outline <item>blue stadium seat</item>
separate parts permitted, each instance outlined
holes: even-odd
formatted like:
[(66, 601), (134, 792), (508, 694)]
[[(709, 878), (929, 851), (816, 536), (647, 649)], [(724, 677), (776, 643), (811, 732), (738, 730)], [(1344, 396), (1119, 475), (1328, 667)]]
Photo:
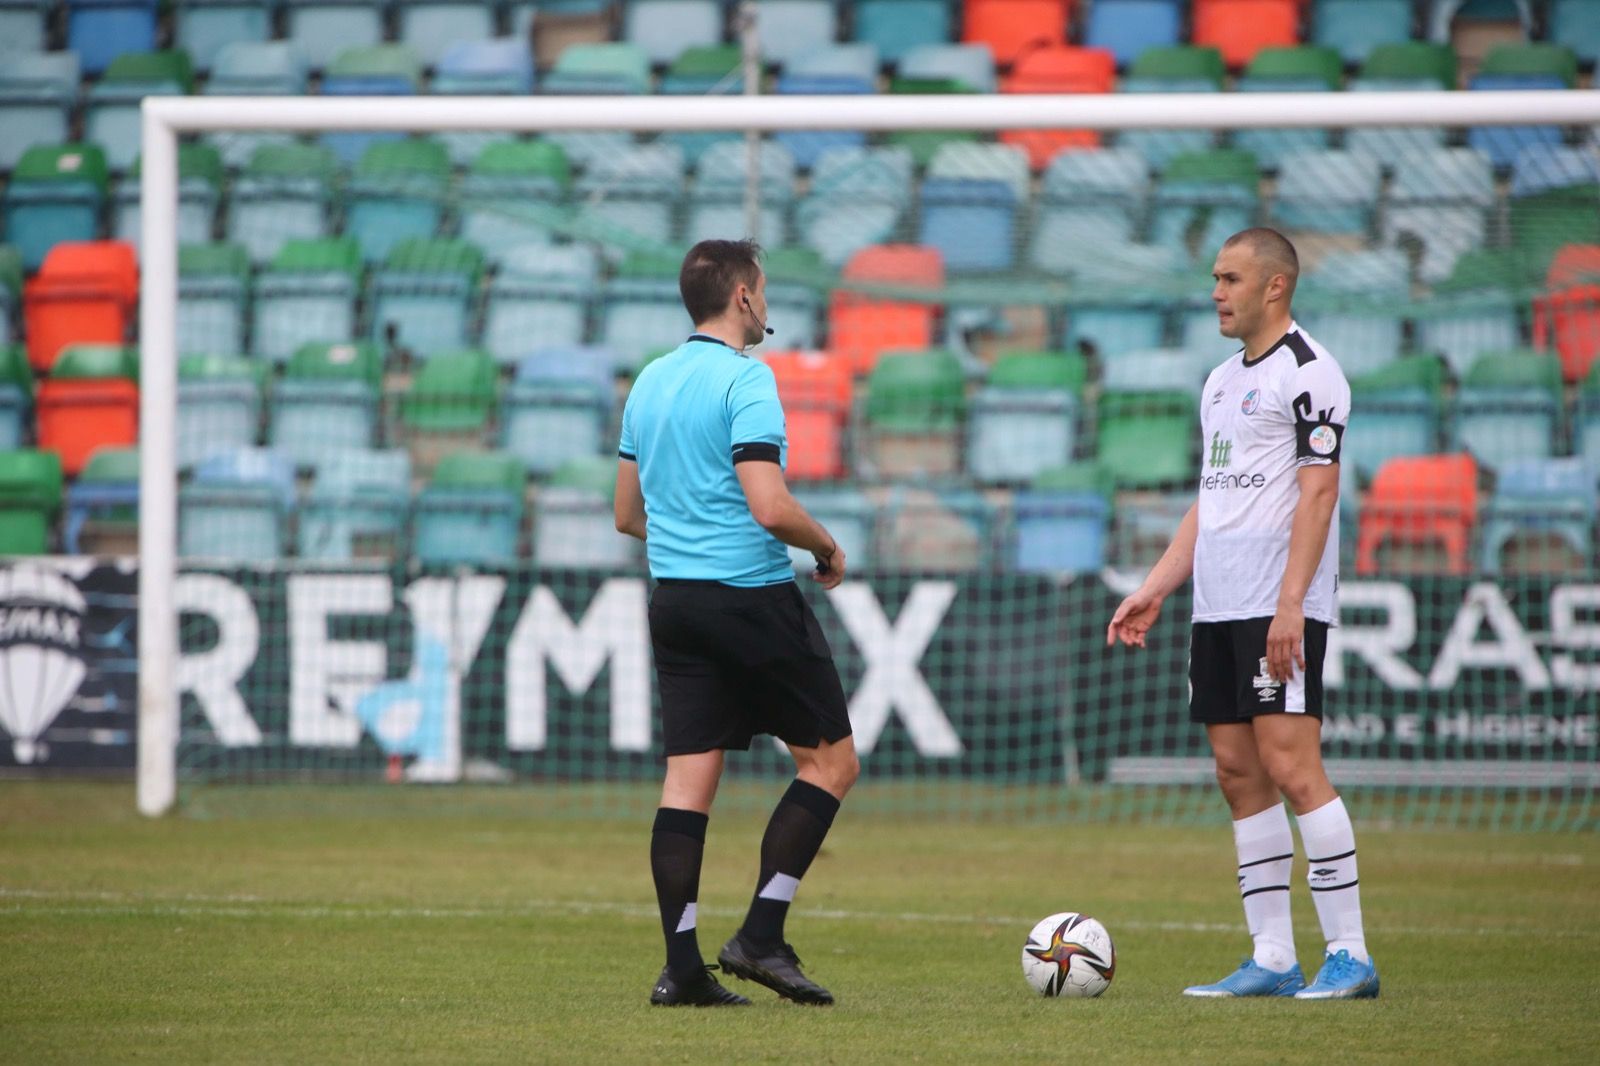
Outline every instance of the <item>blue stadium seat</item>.
[(100, 74), (116, 56), (129, 52), (147, 52), (155, 47), (159, 0), (67, 0), (68, 22), (68, 49), (77, 53), (85, 74)]
[(470, 339), (471, 315), (483, 266), (483, 255), (470, 243), (456, 239), (412, 239), (397, 242), (391, 249), (382, 267), (373, 271), (368, 296), (371, 339), (405, 349), (415, 359), (425, 360), (434, 355), (467, 347)]
[(635, 146), (591, 160), (577, 184), (576, 195), (585, 205), (583, 217), (586, 222), (619, 230), (634, 239), (657, 244), (670, 244), (673, 240), (675, 216), (684, 194), (684, 160), (682, 151), (676, 145), (655, 143)]
[(71, 112), (77, 97), (80, 69), (76, 54), (71, 52), (38, 53), (10, 52), (0, 70), (0, 171), (13, 169), (27, 148), (35, 144), (58, 144), (68, 140)]
[(335, 198), (337, 162), (328, 149), (304, 145), (268, 145), (257, 146), (243, 174), (232, 185), (225, 228), (227, 239), (243, 245), (257, 265), (269, 262), (289, 239), (316, 239), (330, 233), (330, 215), (337, 206)]
[[(862, 95), (876, 93), (878, 58), (877, 47), (867, 41), (829, 46), (806, 53), (789, 61), (776, 85), (776, 91), (781, 94), (826, 95)], [(810, 170), (828, 150), (843, 147), (863, 147), (866, 143), (866, 135), (859, 131), (799, 131), (777, 131), (772, 139), (788, 148), (800, 169)]]
[(838, 5), (835, 0), (766, 0), (755, 7), (762, 60), (784, 66), (791, 61), (834, 41), (838, 34)]
[(675, 346), (692, 331), (693, 325), (684, 309), (676, 278), (618, 277), (604, 288), (600, 333), (600, 343), (616, 352), (627, 367), (639, 366), (650, 353)]
[(840, 266), (861, 248), (887, 241), (898, 227), (909, 205), (913, 166), (909, 150), (888, 146), (875, 148), (838, 148), (825, 151), (813, 169), (808, 193), (795, 211), (795, 227), (799, 241), (817, 252), (829, 266)]
[(516, 561), (524, 506), (520, 461), (502, 454), (465, 452), (443, 457), (430, 483), (416, 498), (413, 515), (413, 554), (422, 564), (507, 564)]
[(39, 53), (47, 49), (46, 28), (50, 10), (55, 5), (55, 0), (4, 0), (0, 5), (0, 41), (5, 41), (12, 54)]
[[(1211, 150), (1215, 140), (1214, 132), (1207, 130), (1181, 129), (1156, 129), (1152, 130), (1126, 130), (1117, 134), (1116, 146), (1137, 151), (1152, 169), (1162, 169), (1174, 158), (1184, 154)], [(1132, 93), (1194, 93), (1218, 91), (1218, 86), (1207, 80), (1137, 78), (1127, 77), (1118, 82), (1117, 91)]]
[(1552, 0), (1547, 16), (1550, 41), (1571, 49), (1583, 62), (1592, 64), (1600, 60), (1600, 6), (1586, 0)]
[(1475, 20), (1494, 21), (1516, 20), (1521, 23), (1524, 37), (1529, 36), (1533, 27), (1534, 15), (1530, 0), (1432, 0), (1425, 7), (1425, 26), (1428, 37), (1435, 42), (1449, 43), (1451, 39), (1452, 23), (1459, 17)]
[(84, 118), (84, 138), (104, 149), (108, 165), (115, 171), (125, 171), (138, 156), (142, 137), (140, 103), (146, 95), (184, 95), (192, 90), (192, 75), (187, 57), (182, 53), (123, 54), (110, 64), (101, 80), (88, 90)]
[[(409, 96), (418, 93), (424, 67), (418, 54), (407, 45), (379, 45), (342, 51), (332, 59), (325, 69), (321, 85), (322, 94), (328, 96)], [(372, 144), (402, 140), (406, 134), (396, 131), (338, 131), (321, 134), (320, 141), (332, 150), (343, 165), (356, 164)]]
[(1510, 194), (1513, 198), (1536, 195), (1553, 190), (1600, 186), (1600, 154), (1592, 147), (1538, 144), (1522, 149), (1514, 158)]
[(356, 239), (367, 263), (381, 261), (398, 242), (409, 237), (433, 237), (442, 222), (450, 181), (449, 155), (441, 143), (427, 139), (374, 143), (366, 150), (347, 187), (348, 203), (345, 219), (345, 234)]
[[(534, 60), (526, 38), (507, 37), (485, 40), (458, 41), (446, 47), (438, 60), (431, 86), (431, 92), (441, 95), (525, 95), (532, 92), (535, 80)], [(473, 131), (453, 130), (435, 134), (446, 146), (453, 164), (459, 167), (469, 165), (490, 144), (502, 137), (492, 131)]]
[(1115, 353), (1108, 356), (1102, 362), (1101, 387), (1105, 393), (1151, 393), (1165, 391), (1190, 391), (1198, 398), (1206, 376), (1215, 364), (1208, 355), (1182, 348), (1152, 348)]
[(294, 43), (313, 69), (323, 69), (343, 50), (380, 44), (384, 38), (383, 13), (388, 0), (281, 0), (285, 8), (286, 37)]
[(1402, 156), (1397, 162), (1381, 224), (1383, 242), (1391, 247), (1404, 239), (1419, 241), (1424, 247), (1418, 275), (1429, 282), (1447, 277), (1459, 256), (1482, 245), (1487, 235), (1488, 216), (1496, 201), (1494, 176), (1488, 158), (1473, 148), (1441, 148), (1431, 153)]
[(1097, 572), (1105, 566), (1112, 512), (1110, 502), (1103, 493), (1090, 490), (1042, 490), (1019, 491), (1014, 500), (1012, 566), (1018, 573), (1088, 573)]
[[(1448, 130), (1442, 126), (1431, 125), (1416, 127), (1372, 127), (1347, 129), (1344, 134), (1345, 150), (1375, 158), (1384, 166), (1393, 169), (1398, 167), (1398, 162), (1445, 149)], [(1348, 81), (1347, 92), (1446, 92), (1445, 88), (1433, 79), (1372, 78), (1358, 77)]]
[(1375, 45), (1407, 42), (1412, 36), (1413, 8), (1412, 0), (1317, 0), (1313, 5), (1311, 38), (1314, 43), (1338, 49), (1345, 64), (1363, 63)]
[(786, 245), (786, 223), (793, 196), (796, 167), (794, 159), (783, 145), (763, 139), (758, 146), (759, 230), (753, 234), (747, 233), (745, 210), (746, 175), (749, 171), (749, 151), (741, 141), (720, 141), (707, 147), (700, 159), (689, 203), (689, 212), (682, 244), (689, 246), (703, 239), (755, 237), (769, 249)]
[[(1473, 126), (1468, 131), (1466, 143), (1482, 152), (1498, 167), (1510, 167), (1520, 152), (1532, 146), (1556, 146), (1563, 142), (1562, 128), (1554, 125)], [(1571, 88), (1563, 79), (1543, 74), (1478, 74), (1471, 79), (1467, 88), (1473, 91), (1565, 90)]]
[(114, 529), (125, 529), (136, 536), (139, 489), (137, 470), (137, 449), (116, 449), (107, 447), (96, 450), (82, 474), (68, 487), (62, 545), (66, 554), (110, 554), (107, 549), (89, 544), (90, 524), (102, 522)]
[(347, 260), (359, 258), (359, 252), (347, 241), (329, 242), (346, 261), (295, 263), (287, 257), (301, 242), (289, 242), (273, 268), (258, 274), (252, 306), (252, 346), (254, 356), (282, 363), (307, 343), (344, 343), (356, 337), (356, 304), (359, 293), (359, 266)]
[(718, 43), (723, 39), (724, 10), (717, 0), (628, 0), (624, 11), (622, 39), (642, 49), (653, 65), (664, 65), (676, 58), (686, 49)]
[(394, 559), (403, 555), (405, 534), (410, 512), (410, 459), (404, 450), (335, 449), (323, 452), (315, 464), (315, 481), (300, 511), (297, 534), (298, 554), (305, 559), (342, 562), (365, 558)]
[(1482, 535), (1482, 564), (1488, 574), (1505, 571), (1506, 551), (1516, 541), (1555, 539), (1572, 553), (1561, 567), (1552, 553), (1536, 550), (1545, 546), (1536, 543), (1524, 563), (1516, 568), (1521, 571), (1546, 572), (1561, 569), (1587, 573), (1595, 551), (1594, 526), (1600, 509), (1595, 471), (1580, 458), (1530, 460), (1507, 463), (1498, 473), (1495, 494), (1480, 515)]
[[(1263, 49), (1236, 83), (1235, 88), (1242, 92), (1335, 92), (1340, 86), (1329, 66), (1314, 66), (1323, 59), (1323, 50), (1314, 48)], [(1325, 149), (1329, 146), (1331, 131), (1325, 128), (1262, 128), (1235, 130), (1232, 140), (1233, 146), (1252, 153), (1265, 170), (1286, 168), (1286, 158), (1300, 153)]]
[(106, 165), (102, 151), (93, 144), (68, 144), (56, 146), (34, 146), (25, 151), (3, 193), (5, 241), (19, 249), (25, 271), (37, 271), (52, 245), (64, 241), (95, 240), (99, 231), (99, 219), (106, 195)]
[(582, 344), (587, 332), (587, 324), (598, 282), (598, 257), (588, 246), (532, 246), (507, 251), (501, 269), (488, 285), (482, 346), (501, 364), (513, 364), (534, 350)]
[(503, 399), (501, 414), (501, 448), (522, 460), (531, 475), (550, 475), (573, 460), (602, 455), (609, 441), (608, 424), (613, 403), (615, 354), (603, 349), (571, 348), (545, 348), (519, 361), (512, 384)]
[(197, 71), (209, 71), (221, 50), (229, 44), (263, 42), (272, 37), (272, 12), (275, 5), (274, 0), (179, 0), (174, 9), (175, 36), (174, 45), (189, 53)]
[(1087, 258), (1083, 249), (1131, 243), (1143, 218), (1148, 188), (1148, 170), (1143, 157), (1130, 148), (1112, 148), (1095, 151), (1061, 152), (1051, 160), (1043, 176), (1037, 212), (1033, 223), (1029, 260), (1035, 267), (1054, 274), (1074, 274)]
[(1293, 154), (1283, 161), (1278, 180), (1274, 216), (1287, 229), (1329, 234), (1366, 235), (1372, 227), (1377, 208), (1382, 177), (1379, 162), (1371, 157), (1340, 150), (1321, 150)]
[(1119, 67), (1124, 66), (1140, 53), (1152, 47), (1170, 46), (1180, 43), (1182, 12), (1179, 0), (1097, 0), (1089, 8), (1084, 36), (1085, 46), (1109, 49), (1116, 58)]
[(175, 428), (177, 465), (182, 472), (192, 469), (198, 464), (217, 455), (250, 448), (257, 443), (262, 396), (261, 365), (235, 357), (200, 355), (180, 360)]
[(975, 394), (969, 411), (966, 469), (977, 482), (988, 484), (1028, 482), (1045, 470), (1067, 464), (1073, 457), (1080, 415), (1079, 397), (1072, 389), (1059, 387), (1019, 387), (1005, 383), (1002, 375), (1000, 384), (987, 384)]
[(901, 57), (896, 75), (903, 79), (958, 82), (973, 92), (991, 94), (997, 91), (997, 81), (993, 56), (987, 46), (978, 44), (931, 44), (918, 46), (908, 51)]
[(495, 0), (395, 0), (398, 40), (414, 49), (427, 66), (437, 65), (449, 49), (459, 43), (484, 41), (494, 36), (496, 24)]
[(939, 249), (947, 269), (954, 273), (989, 273), (1008, 270), (1013, 266), (1015, 215), (1028, 194), (1029, 168), (1027, 157), (1021, 150), (1005, 145), (970, 142), (949, 142), (940, 146), (929, 166), (927, 178), (922, 185), (921, 218), (918, 242)]
[[(240, 42), (223, 45), (217, 51), (210, 76), (201, 90), (206, 95), (301, 95), (306, 91), (307, 73), (305, 61), (292, 43), (285, 41), (265, 41), (252, 43)], [(292, 134), (275, 131), (250, 131), (234, 130), (208, 133), (203, 139), (219, 148), (229, 169), (239, 169), (246, 165), (260, 146), (271, 144), (280, 145), (293, 142)]]
[(179, 556), (186, 558), (201, 558), (247, 562), (270, 562), (283, 557), (288, 522), (295, 505), (294, 467), (285, 456), (269, 449), (245, 449), (210, 457), (198, 465), (193, 481), (179, 492)]
[(1553, 454), (1562, 416), (1561, 370), (1557, 357), (1525, 350), (1483, 355), (1466, 372), (1456, 399), (1455, 446), (1472, 453), (1481, 465), (1497, 469), (1517, 460), (1550, 458)]
[(874, 44), (885, 63), (896, 64), (913, 49), (926, 45), (946, 43), (952, 39), (951, 6), (946, 0), (858, 0), (854, 13), (854, 40)]
[(1347, 375), (1360, 375), (1379, 368), (1398, 359), (1403, 345), (1404, 315), (1394, 307), (1399, 293), (1402, 303), (1408, 302), (1410, 265), (1405, 255), (1396, 249), (1327, 254), (1317, 265), (1317, 270), (1303, 274), (1297, 294), (1301, 309), (1297, 316), (1309, 332), (1332, 353)]

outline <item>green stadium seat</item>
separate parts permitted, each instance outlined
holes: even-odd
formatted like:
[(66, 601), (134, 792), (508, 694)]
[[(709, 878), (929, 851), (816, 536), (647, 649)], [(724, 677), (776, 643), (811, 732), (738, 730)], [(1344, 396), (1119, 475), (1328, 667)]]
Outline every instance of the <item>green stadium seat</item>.
[(409, 237), (432, 238), (442, 222), (450, 181), (450, 164), (447, 149), (437, 140), (421, 138), (375, 142), (364, 152), (353, 173), (349, 186), (345, 233), (357, 240), (366, 263), (381, 262), (398, 242)]
[(137, 555), (138, 511), (140, 476), (138, 449), (105, 447), (94, 452), (76, 481), (67, 489), (66, 514), (62, 537), (62, 550), (68, 554), (107, 555)]
[(253, 307), (253, 355), (281, 363), (307, 343), (342, 343), (356, 338), (356, 308), (362, 269), (360, 248), (351, 238), (327, 238), (314, 240), (292, 239), (284, 244), (269, 269), (257, 277)]
[(981, 483), (1019, 483), (1029, 481), (1047, 469), (1067, 464), (1074, 453), (1081, 394), (1088, 373), (1084, 358), (1074, 353), (1011, 353), (998, 358), (984, 386), (973, 398), (967, 444), (967, 471)]
[[(205, 244), (211, 240), (218, 209), (221, 202), (224, 171), (221, 155), (214, 145), (206, 143), (180, 143), (178, 151), (179, 181), (178, 236), (180, 244)], [(136, 158), (130, 171), (117, 187), (113, 202), (112, 237), (138, 247), (142, 236), (140, 206), (142, 161)]]
[(1226, 76), (1226, 65), (1220, 52), (1216, 48), (1176, 45), (1151, 48), (1139, 54), (1128, 67), (1127, 76), (1133, 78), (1178, 81), (1202, 81), (1210, 83), (1215, 89), (1220, 89)]
[(123, 53), (112, 60), (100, 81), (88, 90), (84, 119), (84, 139), (102, 147), (108, 166), (116, 172), (130, 167), (138, 155), (141, 138), (140, 100), (149, 95), (185, 95), (193, 92), (193, 70), (187, 53), (180, 51)]
[(614, 570), (636, 567), (640, 552), (639, 541), (616, 534), (613, 502), (617, 465), (614, 458), (591, 455), (568, 460), (553, 473), (548, 483), (540, 489), (535, 502), (532, 549), (535, 562), (542, 567)]
[(108, 170), (103, 150), (94, 144), (68, 144), (60, 145), (37, 145), (26, 150), (17, 164), (4, 191), (3, 203), (5, 239), (20, 250), (25, 270), (32, 272), (40, 268), (50, 248), (61, 241), (92, 241), (98, 234), (100, 212), (106, 197)]
[(416, 560), (425, 565), (467, 564), (502, 565), (516, 562), (524, 501), (524, 471), (519, 458), (499, 452), (471, 451), (441, 456), (429, 484), (415, 500), (413, 550)]
[(1574, 410), (1574, 453), (1592, 469), (1600, 469), (1600, 361), (1596, 361), (1578, 388)]
[(958, 471), (960, 463), (958, 446), (960, 431), (966, 415), (965, 376), (960, 360), (952, 353), (938, 350), (923, 352), (887, 352), (879, 357), (868, 378), (862, 434), (856, 466), (878, 477), (948, 476)]
[(266, 366), (261, 363), (236, 356), (214, 355), (191, 355), (180, 359), (178, 370), (178, 394), (175, 429), (177, 463), (180, 470), (188, 470), (215, 454), (253, 447), (257, 442)]
[(460, 237), (477, 245), (492, 263), (499, 264), (505, 252), (519, 245), (550, 243), (552, 211), (566, 201), (571, 185), (571, 166), (563, 149), (550, 141), (501, 140), (485, 145), (459, 187)]
[[(949, 143), (979, 140), (973, 131), (954, 130), (894, 130), (886, 136), (886, 145), (907, 150), (918, 168), (927, 166), (941, 146)], [(946, 78), (913, 78), (900, 74), (891, 80), (888, 92), (896, 94), (935, 95), (968, 94), (978, 91), (957, 80)]]
[(642, 242), (652, 244), (672, 244), (676, 216), (684, 194), (684, 157), (677, 145), (658, 143), (626, 147), (589, 161), (576, 189), (577, 199), (586, 203), (581, 221), (593, 230), (580, 236), (596, 238), (619, 253)]
[[(741, 49), (737, 44), (713, 44), (686, 48), (670, 63), (661, 79), (659, 91), (664, 95), (694, 96), (711, 94), (734, 95), (742, 92)], [(696, 164), (706, 149), (720, 142), (743, 142), (743, 134), (737, 131), (703, 131), (664, 131), (658, 139), (677, 146), (690, 164)], [(823, 133), (803, 133), (799, 136), (837, 136)]]
[[(1250, 62), (1235, 88), (1245, 92), (1324, 92), (1338, 90), (1342, 79), (1342, 64), (1339, 54), (1332, 48), (1313, 46), (1263, 48)], [(1284, 161), (1297, 153), (1328, 148), (1330, 138), (1328, 129), (1278, 128), (1237, 130), (1232, 138), (1235, 147), (1252, 153), (1266, 169), (1282, 168), (1287, 173), (1293, 171)]]
[(1375, 46), (1361, 69), (1361, 78), (1395, 81), (1429, 81), (1445, 89), (1454, 89), (1457, 84), (1457, 58), (1454, 50), (1447, 44), (1436, 44), (1420, 40)]
[(34, 381), (25, 346), (19, 344), (0, 345), (0, 451), (10, 451), (24, 446), (31, 435), (34, 392)]
[(1155, 189), (1149, 242), (1178, 250), (1195, 263), (1210, 259), (1228, 236), (1253, 224), (1258, 204), (1259, 171), (1254, 155), (1238, 149), (1221, 149), (1173, 156), (1164, 169)]
[[(0, 69), (0, 170), (9, 170), (16, 166), (26, 149), (36, 144), (57, 144), (68, 140), (73, 107), (77, 99), (80, 70), (77, 54), (72, 52), (32, 52), (25, 50), (9, 52), (4, 69)], [(7, 11), (0, 6), (0, 21)], [(12, 39), (0, 35), (9, 44)]]
[[(403, 44), (377, 44), (346, 49), (338, 54), (326, 67), (321, 84), (321, 94), (329, 96), (408, 96), (416, 94), (422, 78), (423, 62), (413, 48)], [(344, 165), (356, 164), (374, 144), (400, 142), (406, 135), (395, 131), (334, 131), (321, 134), (320, 142), (329, 148)]]
[(1459, 377), (1482, 353), (1516, 348), (1522, 335), (1520, 308), (1525, 304), (1519, 292), (1526, 273), (1521, 257), (1511, 250), (1480, 249), (1464, 253), (1454, 264), (1449, 276), (1434, 285), (1433, 298), (1417, 308), (1415, 325), (1418, 345), (1423, 351), (1440, 354)]
[(1376, 370), (1349, 378), (1354, 404), (1362, 413), (1360, 431), (1346, 440), (1342, 459), (1369, 480), (1384, 463), (1395, 457), (1431, 454), (1438, 451), (1444, 404), (1445, 365), (1434, 356), (1414, 355), (1402, 357)]
[(314, 483), (301, 509), (297, 531), (298, 553), (302, 559), (342, 562), (364, 559), (396, 560), (403, 557), (411, 508), (411, 474), (409, 456), (402, 450), (339, 449), (324, 452), (317, 459)]
[(468, 341), (469, 321), (484, 263), (482, 253), (471, 243), (457, 239), (411, 239), (394, 243), (381, 268), (374, 272), (369, 294), (372, 339), (401, 347), (422, 360), (442, 351), (462, 348)]
[(289, 361), (274, 392), (268, 441), (301, 468), (316, 466), (327, 454), (370, 448), (376, 436), (383, 371), (383, 354), (377, 345), (368, 343), (312, 343), (301, 346)]
[(180, 354), (244, 353), (250, 270), (248, 254), (241, 245), (226, 243), (213, 244), (183, 244), (179, 250), (179, 283), (177, 317), (177, 349)]
[(635, 44), (625, 42), (590, 43), (573, 44), (563, 51), (543, 84), (543, 92), (555, 94), (588, 94), (629, 95), (647, 93), (650, 88), (650, 60), (646, 52)]
[(63, 483), (61, 461), (53, 451), (18, 449), (0, 452), (0, 555), (38, 555), (48, 553), (52, 548), (54, 518), (61, 505)]
[(1553, 455), (1562, 415), (1562, 370), (1557, 356), (1527, 350), (1481, 355), (1468, 369), (1456, 398), (1455, 447), (1470, 452), (1481, 464), (1495, 469), (1516, 460), (1548, 458)]
[(1198, 407), (1194, 395), (1184, 392), (1110, 394), (1101, 397), (1099, 408), (1098, 460), (1120, 488), (1152, 488), (1182, 484), (1195, 479), (1197, 467), (1193, 460), (1198, 433)]
[(436, 355), (419, 367), (410, 386), (400, 399), (400, 434), (412, 457), (414, 467), (421, 472), (430, 472), (442, 456), (469, 447), (486, 447), (490, 424), (498, 406), (498, 371), (489, 354), (474, 349)]
[(226, 228), (227, 239), (244, 245), (257, 265), (270, 262), (287, 240), (320, 238), (330, 234), (330, 215), (339, 204), (336, 193), (339, 168), (333, 153), (324, 147), (294, 143), (260, 145), (231, 190)]
[[(1217, 49), (1185, 46), (1161, 46), (1141, 52), (1129, 66), (1126, 76), (1118, 82), (1117, 91), (1135, 93), (1188, 93), (1221, 91), (1226, 67)], [(1117, 134), (1116, 145), (1137, 151), (1151, 167), (1159, 169), (1179, 155), (1210, 151), (1215, 139), (1213, 132), (1206, 130), (1127, 130)]]
[(1525, 43), (1497, 45), (1485, 56), (1479, 68), (1479, 74), (1513, 77), (1549, 77), (1561, 82), (1569, 89), (1576, 85), (1578, 73), (1578, 59), (1571, 50), (1561, 45), (1544, 42), (1525, 42)]
[(1564, 245), (1600, 243), (1600, 212), (1597, 208), (1597, 191), (1594, 185), (1579, 185), (1510, 199), (1507, 216), (1512, 248), (1520, 254), (1530, 284), (1541, 284), (1549, 264)]

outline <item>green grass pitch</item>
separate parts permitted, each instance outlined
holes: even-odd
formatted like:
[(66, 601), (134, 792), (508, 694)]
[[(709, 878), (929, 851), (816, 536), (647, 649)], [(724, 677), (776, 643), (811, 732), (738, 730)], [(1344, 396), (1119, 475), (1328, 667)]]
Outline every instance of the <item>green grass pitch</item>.
[[(662, 954), (647, 863), (648, 820), (544, 818), (538, 789), (234, 789), (160, 822), (137, 817), (128, 784), (0, 783), (0, 1061), (11, 1063), (797, 1062), (1424, 1063), (1592, 1062), (1600, 1039), (1600, 840), (1589, 834), (1502, 834), (1402, 831), (1358, 825), (1364, 912), (1384, 985), (1376, 1003), (1192, 1002), (1177, 994), (1186, 983), (1220, 977), (1246, 952), (1227, 827), (981, 824), (844, 812), (798, 897), (788, 930), (810, 972), (839, 996), (834, 1009), (799, 1008), (735, 980), (757, 1002), (743, 1011), (660, 1010), (645, 1003)], [(1036, 919), (1061, 909), (1082, 909), (1104, 920), (1119, 948), (1116, 982), (1098, 1001), (1042, 1001), (1021, 980), (1020, 941)], [(713, 816), (701, 896), (701, 937), (710, 955), (734, 928), (753, 885), (761, 818)], [(1301, 963), (1314, 968), (1321, 946), (1299, 859), (1294, 904)]]

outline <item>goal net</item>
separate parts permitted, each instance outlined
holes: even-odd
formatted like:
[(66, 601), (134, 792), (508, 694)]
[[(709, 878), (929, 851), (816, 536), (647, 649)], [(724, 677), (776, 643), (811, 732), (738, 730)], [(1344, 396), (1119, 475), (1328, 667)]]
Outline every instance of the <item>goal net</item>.
[[(999, 818), (1220, 819), (1203, 733), (1187, 721), (1188, 592), (1173, 596), (1144, 651), (1105, 648), (1106, 621), (1167, 544), (1206, 469), (1227, 467), (1227, 448), (1197, 432), (1204, 375), (1236, 349), (1217, 332), (1209, 271), (1221, 241), (1252, 224), (1279, 227), (1300, 250), (1297, 319), (1339, 359), (1356, 396), (1340, 481), (1341, 623), (1329, 640), (1324, 747), (1331, 775), (1353, 806), (1402, 823), (1593, 827), (1600, 697), (1600, 594), (1594, 541), (1600, 426), (1600, 168), (1592, 141), (1600, 109), (1582, 93), (1136, 95), (1069, 98), (938, 95), (940, 84), (872, 97), (436, 99), (154, 100), (145, 102), (140, 806), (157, 813), (188, 788), (229, 783), (524, 787), (538, 810), (635, 811), (650, 807), (661, 769), (642, 552), (610, 523), (618, 414), (633, 373), (687, 335), (676, 264), (698, 238), (755, 236), (765, 246), (771, 363), (788, 413), (791, 483), (850, 555), (851, 580), (829, 595), (802, 579), (838, 659), (865, 768), (857, 808)], [(730, 761), (728, 804), (771, 792), (741, 786), (791, 772), (782, 748), (764, 738)], [(184, 179), (189, 159), (217, 151), (232, 175), (220, 211)]]

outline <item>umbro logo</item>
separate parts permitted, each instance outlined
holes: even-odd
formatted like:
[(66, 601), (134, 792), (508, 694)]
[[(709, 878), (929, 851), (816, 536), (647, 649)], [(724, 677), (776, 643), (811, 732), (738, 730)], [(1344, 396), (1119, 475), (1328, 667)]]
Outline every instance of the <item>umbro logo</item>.
[(1214, 405), (1222, 400), (1225, 394), (1225, 389), (1219, 389), (1212, 395), (1211, 404)]
[(1320, 868), (1312, 871), (1312, 875), (1319, 877), (1330, 877), (1339, 873), (1335, 868)]
[(655, 989), (656, 994), (666, 995), (668, 991), (666, 987), (658, 985)]

